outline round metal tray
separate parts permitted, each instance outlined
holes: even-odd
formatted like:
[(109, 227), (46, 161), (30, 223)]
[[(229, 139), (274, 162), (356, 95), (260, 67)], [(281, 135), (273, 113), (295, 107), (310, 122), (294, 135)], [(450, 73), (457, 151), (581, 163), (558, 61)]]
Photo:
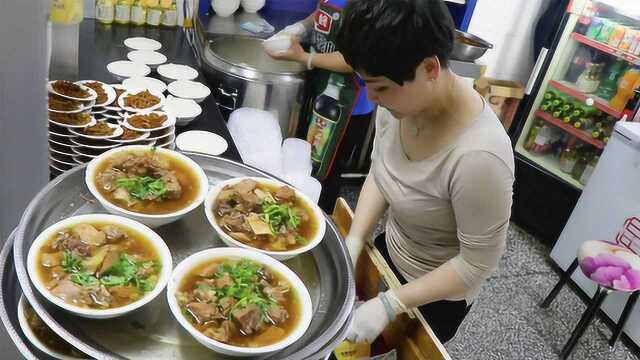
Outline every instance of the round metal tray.
[[(15, 272), (24, 294), (45, 323), (75, 347), (93, 357), (100, 359), (221, 359), (225, 358), (200, 345), (174, 320), (163, 295), (134, 313), (120, 318), (105, 320), (93, 320), (76, 317), (56, 307), (34, 292), (26, 271), (26, 258), (30, 245), (40, 232), (53, 223), (77, 214), (106, 212), (89, 193), (84, 183), (85, 165), (65, 173), (49, 184), (34, 198), (25, 211), (15, 234), (12, 259), (15, 263)], [(355, 286), (348, 253), (332, 221), (327, 217), (327, 230), (322, 243), (311, 252), (286, 261), (286, 265), (299, 275), (308, 288), (312, 298), (314, 314), (310, 327), (302, 338), (286, 349), (261, 359), (320, 359), (339, 344), (348, 325), (355, 297)], [(224, 245), (210, 227), (201, 206), (179, 221), (155, 229), (170, 247), (175, 265), (193, 252)], [(211, 184), (234, 177), (243, 176), (271, 176), (257, 169), (222, 158), (186, 153), (203, 168)], [(1, 269), (3, 273), (2, 294), (13, 289), (4, 287), (6, 269)], [(10, 314), (14, 309), (4, 309)]]

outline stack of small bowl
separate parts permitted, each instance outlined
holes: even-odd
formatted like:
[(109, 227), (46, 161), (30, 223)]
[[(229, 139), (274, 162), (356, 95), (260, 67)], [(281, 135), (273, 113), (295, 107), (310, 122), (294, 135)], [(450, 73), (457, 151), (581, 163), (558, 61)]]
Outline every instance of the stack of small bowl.
[(50, 171), (52, 175), (56, 176), (63, 172), (72, 168), (77, 165), (73, 158), (76, 154), (73, 150), (76, 145), (72, 142), (76, 136), (71, 130), (76, 131), (96, 124), (96, 120), (91, 113), (92, 107), (95, 103), (98, 94), (93, 90), (83, 85), (79, 85), (79, 89), (86, 92), (89, 96), (81, 97), (77, 97), (68, 95), (61, 91), (58, 85), (71, 86), (72, 83), (64, 82), (50, 81), (47, 86), (49, 94), (48, 104), (48, 123), (49, 163)]

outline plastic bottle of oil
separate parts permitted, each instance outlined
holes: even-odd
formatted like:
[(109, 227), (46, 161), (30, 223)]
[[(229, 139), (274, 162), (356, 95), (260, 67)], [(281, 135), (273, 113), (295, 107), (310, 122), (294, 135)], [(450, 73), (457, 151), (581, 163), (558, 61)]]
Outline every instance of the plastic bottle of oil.
[(100, 22), (104, 24), (109, 24), (113, 23), (115, 16), (115, 0), (97, 0), (95, 5), (96, 11), (96, 19)]

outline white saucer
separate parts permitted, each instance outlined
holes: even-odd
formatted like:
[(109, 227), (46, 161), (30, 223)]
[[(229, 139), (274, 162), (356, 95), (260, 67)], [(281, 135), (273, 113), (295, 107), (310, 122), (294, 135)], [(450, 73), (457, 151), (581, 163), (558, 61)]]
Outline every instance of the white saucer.
[(182, 133), (175, 138), (176, 145), (179, 150), (193, 152), (217, 156), (225, 152), (228, 147), (227, 141), (222, 137), (214, 133), (205, 131), (193, 130)]

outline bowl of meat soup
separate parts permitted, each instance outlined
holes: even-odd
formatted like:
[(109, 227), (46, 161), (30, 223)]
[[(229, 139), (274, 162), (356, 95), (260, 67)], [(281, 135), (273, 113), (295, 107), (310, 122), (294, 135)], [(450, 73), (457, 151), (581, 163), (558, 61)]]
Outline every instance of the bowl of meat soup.
[(90, 162), (86, 170), (85, 181), (90, 191), (106, 210), (114, 214), (129, 217), (149, 226), (157, 227), (177, 220), (197, 207), (204, 201), (208, 188), (208, 180), (203, 170), (191, 159), (177, 152), (161, 148), (139, 145), (131, 145), (112, 149), (102, 154)]
[(267, 354), (283, 349), (297, 341), (306, 331), (311, 321), (313, 306), (307, 289), (298, 276), (286, 266), (273, 258), (252, 250), (236, 248), (215, 248), (202, 251), (188, 257), (179, 264), (173, 272), (167, 288), (167, 297), (170, 309), (176, 319), (198, 342), (219, 353), (235, 356), (255, 356)]
[(139, 308), (154, 299), (166, 286), (172, 270), (172, 259), (168, 248), (161, 237), (148, 227), (133, 220), (118, 216), (103, 214), (91, 214), (71, 217), (54, 224), (43, 231), (32, 243), (27, 258), (27, 271), (32, 282), (38, 291), (50, 302), (76, 315), (88, 318), (103, 319), (121, 316)]
[(21, 296), (18, 304), (17, 315), (21, 330), (29, 341), (37, 348), (44, 353), (57, 359), (67, 360), (84, 359), (90, 358), (67, 342), (50, 329), (40, 318), (30, 305), (24, 296)]
[(325, 222), (322, 210), (306, 196), (292, 187), (277, 181), (264, 178), (250, 177), (241, 177), (232, 179), (219, 183), (210, 190), (205, 201), (205, 213), (209, 222), (219, 236), (227, 245), (232, 246), (253, 249), (280, 260), (284, 260), (312, 250), (323, 239), (325, 231)]

